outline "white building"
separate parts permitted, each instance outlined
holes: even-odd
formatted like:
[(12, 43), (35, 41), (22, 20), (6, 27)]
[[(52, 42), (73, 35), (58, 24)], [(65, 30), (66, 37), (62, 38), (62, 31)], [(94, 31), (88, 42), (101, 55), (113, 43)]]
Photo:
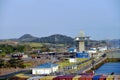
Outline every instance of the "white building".
[(95, 48), (89, 48), (91, 49), (86, 52), (90, 53), (97, 53), (97, 49)]
[(97, 49), (95, 48), (90, 48), (90, 50), (86, 51), (89, 53), (90, 57), (96, 57), (97, 55)]
[(103, 52), (107, 50), (107, 46), (103, 47), (98, 47), (99, 51)]
[(34, 68), (32, 68), (32, 74), (49, 74), (53, 72), (56, 72), (58, 69), (58, 64), (49, 63), (48, 61), (48, 63), (42, 64), (41, 65)]
[(72, 63), (77, 62), (77, 59), (75, 58), (69, 58), (69, 62)]

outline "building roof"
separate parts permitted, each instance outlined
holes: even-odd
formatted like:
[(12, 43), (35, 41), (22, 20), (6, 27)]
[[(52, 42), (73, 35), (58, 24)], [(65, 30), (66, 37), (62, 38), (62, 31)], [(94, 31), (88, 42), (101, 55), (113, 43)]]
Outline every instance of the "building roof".
[(56, 66), (58, 66), (58, 64), (54, 64), (50, 62), (46, 62), (48, 63), (42, 64), (36, 67), (37, 68), (50, 68)]
[(84, 51), (82, 52), (77, 52), (77, 54), (87, 54), (89, 53)]

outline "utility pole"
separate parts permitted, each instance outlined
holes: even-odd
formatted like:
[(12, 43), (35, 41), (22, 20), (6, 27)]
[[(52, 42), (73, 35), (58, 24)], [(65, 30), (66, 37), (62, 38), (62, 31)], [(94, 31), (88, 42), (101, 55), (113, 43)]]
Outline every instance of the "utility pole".
[(52, 54), (50, 54), (51, 58), (51, 75), (53, 75), (53, 64), (52, 66), (53, 63), (52, 58)]
[(93, 75), (95, 70), (94, 63), (95, 61), (94, 60), (93, 53), (92, 55), (92, 64), (91, 62), (92, 66), (92, 69)]

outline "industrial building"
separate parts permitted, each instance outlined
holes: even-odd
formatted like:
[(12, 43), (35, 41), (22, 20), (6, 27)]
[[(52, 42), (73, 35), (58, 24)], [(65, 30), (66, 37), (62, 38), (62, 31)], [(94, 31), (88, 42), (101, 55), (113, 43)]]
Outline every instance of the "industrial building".
[(55, 72), (58, 70), (58, 65), (56, 64), (50, 63), (52, 62), (48, 62), (44, 64), (42, 64), (34, 68), (32, 68), (32, 74), (40, 74), (38, 75), (49, 74)]

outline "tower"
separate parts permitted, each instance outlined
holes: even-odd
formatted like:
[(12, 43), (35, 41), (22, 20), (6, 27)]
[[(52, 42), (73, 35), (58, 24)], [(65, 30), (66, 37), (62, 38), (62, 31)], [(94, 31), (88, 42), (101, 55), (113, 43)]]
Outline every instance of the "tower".
[(78, 52), (82, 52), (85, 51), (85, 40), (89, 40), (89, 36), (85, 36), (83, 31), (80, 31), (80, 33), (76, 38), (75, 36), (75, 41), (78, 42)]

